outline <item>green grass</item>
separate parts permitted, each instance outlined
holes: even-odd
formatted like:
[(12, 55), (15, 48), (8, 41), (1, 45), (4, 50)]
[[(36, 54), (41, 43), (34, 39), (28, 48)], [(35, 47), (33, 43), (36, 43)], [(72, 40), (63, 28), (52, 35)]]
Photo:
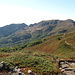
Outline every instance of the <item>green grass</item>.
[[(57, 70), (56, 66), (54, 66), (55, 63), (53, 63), (55, 60), (53, 59), (53, 56), (49, 55), (45, 53), (34, 52), (34, 51), (22, 51), (18, 53), (15, 52), (15, 53), (12, 53), (12, 55), (9, 56), (8, 57), (0, 58), (0, 63), (1, 61), (4, 61), (7, 65), (10, 65), (11, 68), (15, 66), (19, 66), (19, 67), (33, 67), (34, 68), (34, 72), (36, 72), (36, 73), (47, 73), (47, 72), (51, 72)], [(13, 54), (15, 54), (13, 55)], [(13, 64), (12, 64), (13, 63)]]
[[(4, 57), (0, 57), (0, 62), (3, 61), (5, 61), (5, 63), (10, 65), (12, 68), (14, 64), (15, 66), (18, 65), (20, 67), (33, 67), (33, 71), (37, 73), (37, 74), (40, 73), (40, 74), (42, 73), (46, 75), (47, 75), (47, 73), (51, 74), (49, 73), (56, 71), (57, 73), (58, 69), (58, 67), (57, 69), (59, 59), (69, 58), (69, 59), (73, 58), (74, 60), (75, 56), (75, 50), (72, 46), (67, 44), (66, 42), (65, 44), (65, 39), (68, 43), (72, 44), (71, 43), (73, 43), (73, 45), (75, 45), (75, 41), (73, 41), (74, 40), (73, 38), (75, 37), (73, 32), (72, 35), (70, 32), (70, 34), (68, 33), (67, 35), (67, 32), (65, 36), (63, 36), (64, 34), (59, 35), (55, 35), (48, 37), (38, 40), (31, 42), (26, 43), (15, 47), (12, 47), (8, 48), (10, 47), (5, 48), (1, 48), (0, 51), (1, 53), (0, 54), (1, 56), (5, 55)], [(13, 65), (11, 64), (12, 62), (13, 64)], [(70, 40), (72, 39), (72, 41)]]

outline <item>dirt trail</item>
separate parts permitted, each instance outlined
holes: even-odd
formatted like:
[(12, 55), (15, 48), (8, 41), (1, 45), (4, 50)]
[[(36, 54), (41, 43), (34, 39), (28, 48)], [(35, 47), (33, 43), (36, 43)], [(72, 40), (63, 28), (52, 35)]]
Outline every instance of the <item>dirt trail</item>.
[(68, 42), (66, 38), (65, 37), (66, 34), (65, 33), (61, 36), (65, 38), (64, 39), (65, 43), (74, 49), (75, 49), (75, 46)]

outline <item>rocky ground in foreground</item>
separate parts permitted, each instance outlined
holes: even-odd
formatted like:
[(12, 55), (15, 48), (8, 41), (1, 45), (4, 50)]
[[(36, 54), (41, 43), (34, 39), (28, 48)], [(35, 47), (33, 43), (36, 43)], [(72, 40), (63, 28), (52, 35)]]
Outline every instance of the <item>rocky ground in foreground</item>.
[(75, 75), (75, 60), (69, 60), (71, 59), (67, 60), (60, 60), (59, 63), (59, 68), (62, 72), (62, 75)]

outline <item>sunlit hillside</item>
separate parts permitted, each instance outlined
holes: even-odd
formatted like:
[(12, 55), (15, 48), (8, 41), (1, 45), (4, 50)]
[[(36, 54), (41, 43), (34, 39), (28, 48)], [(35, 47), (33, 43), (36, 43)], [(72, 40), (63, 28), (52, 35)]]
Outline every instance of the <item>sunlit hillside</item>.
[(37, 23), (31, 24), (29, 26), (23, 23), (21, 24), (12, 24), (2, 27), (0, 27), (0, 47), (4, 47), (7, 46), (5, 47), (10, 46), (8, 47), (13, 46), (20, 45), (24, 43), (25, 43), (39, 39), (43, 39), (42, 38), (50, 36), (56, 34), (67, 33), (75, 30), (75, 21), (71, 20), (72, 19), (68, 19), (66, 20), (49, 20), (41, 21)]
[[(75, 57), (75, 40), (74, 42), (75, 38), (75, 32), (69, 32), (71, 33), (66, 33), (57, 35), (53, 35), (42, 39), (27, 43), (28, 44), (24, 44), (13, 48), (14, 47), (10, 48), (12, 47), (8, 48), (3, 48), (5, 49), (1, 48), (0, 51), (1, 51), (0, 54), (0, 61), (4, 61), (6, 64), (10, 65), (10, 67), (19, 66), (20, 68), (24, 68), (25, 66), (26, 70), (26, 72), (24, 69), (23, 71), (26, 75), (27, 73), (27, 70), (30, 69), (38, 75), (44, 75), (42, 74), (49, 75), (53, 73), (55, 74), (59, 73), (59, 75), (60, 75), (61, 71), (58, 68), (58, 64), (59, 60), (64, 59), (74, 59)], [(12, 63), (15, 65), (10, 64)]]

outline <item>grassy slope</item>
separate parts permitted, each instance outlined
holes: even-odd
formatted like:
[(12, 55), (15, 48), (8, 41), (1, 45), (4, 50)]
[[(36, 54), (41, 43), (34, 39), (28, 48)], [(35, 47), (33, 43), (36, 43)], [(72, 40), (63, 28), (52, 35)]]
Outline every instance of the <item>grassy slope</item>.
[(41, 40), (44, 41), (40, 44), (27, 48), (23, 49), (23, 50), (11, 53), (0, 53), (0, 61), (2, 61), (2, 60), (6, 62), (6, 63), (11, 65), (10, 62), (11, 62), (15, 65), (19, 65), (21, 67), (30, 67), (30, 69), (32, 69), (35, 73), (36, 71), (37, 75), (42, 75), (43, 72), (43, 74), (46, 73), (46, 75), (50, 75), (50, 72), (58, 71), (57, 67), (57, 63), (59, 59), (64, 58), (75, 58), (75, 37), (74, 39), (75, 35), (75, 32), (71, 32), (73, 33), (59, 34), (61, 35), (55, 35), (48, 37), (47, 37)]
[(42, 39), (43, 41), (43, 43), (29, 48), (28, 49), (24, 49), (27, 50), (38, 51), (45, 52), (49, 54), (57, 56), (63, 58), (68, 58), (75, 57), (74, 53), (75, 51), (75, 32), (71, 32), (73, 33), (68, 33), (59, 35), (55, 35)]

